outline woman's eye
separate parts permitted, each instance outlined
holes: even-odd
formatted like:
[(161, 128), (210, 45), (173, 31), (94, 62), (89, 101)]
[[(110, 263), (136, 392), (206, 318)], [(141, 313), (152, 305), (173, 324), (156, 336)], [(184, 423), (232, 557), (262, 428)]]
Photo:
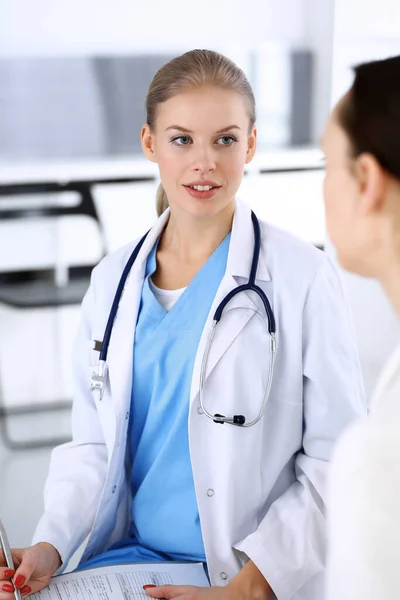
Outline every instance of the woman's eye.
[(179, 136), (173, 139), (172, 142), (180, 146), (188, 145), (190, 143), (191, 139), (189, 136), (183, 135), (185, 136)]
[(227, 146), (231, 145), (237, 141), (233, 136), (223, 136), (216, 141), (221, 145)]

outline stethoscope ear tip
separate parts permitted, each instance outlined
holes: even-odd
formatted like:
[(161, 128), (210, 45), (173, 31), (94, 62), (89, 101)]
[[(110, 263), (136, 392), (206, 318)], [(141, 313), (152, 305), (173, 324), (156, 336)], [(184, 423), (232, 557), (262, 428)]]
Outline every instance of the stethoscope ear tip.
[(233, 419), (233, 423), (236, 425), (238, 425), (242, 426), (245, 424), (246, 420), (244, 415), (234, 415)]

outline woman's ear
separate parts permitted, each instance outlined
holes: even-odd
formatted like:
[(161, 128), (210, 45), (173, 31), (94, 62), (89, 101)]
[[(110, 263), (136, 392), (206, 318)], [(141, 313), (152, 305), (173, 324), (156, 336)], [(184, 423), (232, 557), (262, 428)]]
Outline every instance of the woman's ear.
[(141, 142), (143, 153), (145, 154), (146, 158), (153, 162), (157, 162), (154, 145), (154, 137), (148, 124), (147, 123), (142, 126), (141, 133)]
[(359, 196), (361, 200), (360, 209), (363, 215), (368, 215), (375, 212), (379, 212), (383, 205), (387, 193), (389, 181), (388, 175), (373, 155), (369, 153), (363, 153), (356, 158), (354, 166), (354, 174), (356, 178), (359, 190)]
[(250, 134), (247, 141), (247, 150), (246, 155), (245, 164), (248, 164), (254, 157), (256, 150), (256, 145), (257, 131), (255, 127), (253, 126)]

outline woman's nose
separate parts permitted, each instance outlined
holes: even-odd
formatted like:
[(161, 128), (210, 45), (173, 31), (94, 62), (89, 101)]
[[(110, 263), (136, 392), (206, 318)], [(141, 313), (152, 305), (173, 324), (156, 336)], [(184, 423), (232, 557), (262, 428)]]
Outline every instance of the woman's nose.
[(192, 169), (196, 172), (207, 173), (212, 172), (216, 167), (216, 161), (212, 151), (206, 150), (198, 151), (196, 156), (193, 161), (192, 165)]

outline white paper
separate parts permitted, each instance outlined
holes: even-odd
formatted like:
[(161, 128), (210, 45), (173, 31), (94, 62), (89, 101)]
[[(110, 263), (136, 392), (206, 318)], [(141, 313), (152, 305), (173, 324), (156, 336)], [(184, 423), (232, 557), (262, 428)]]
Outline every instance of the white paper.
[(208, 587), (209, 583), (202, 563), (190, 563), (165, 562), (161, 563), (143, 564), (139, 563), (101, 567), (60, 575), (52, 578), (48, 587), (30, 597), (36, 600), (143, 600), (149, 598), (143, 589), (143, 585), (150, 584), (160, 585), (169, 584)]

